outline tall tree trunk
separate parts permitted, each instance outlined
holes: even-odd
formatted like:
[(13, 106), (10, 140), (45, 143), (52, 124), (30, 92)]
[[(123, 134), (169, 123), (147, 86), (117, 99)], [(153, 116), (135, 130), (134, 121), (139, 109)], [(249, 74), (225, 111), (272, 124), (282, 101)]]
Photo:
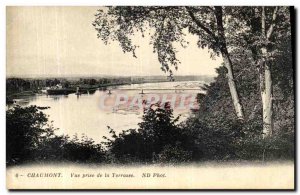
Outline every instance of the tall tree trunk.
[[(263, 59), (261, 59), (257, 66), (258, 67), (259, 79), (260, 89), (262, 102), (263, 112), (262, 111), (263, 117), (263, 129), (262, 134), (263, 132), (263, 138), (267, 137), (271, 135), (272, 135), (273, 129), (273, 96), (272, 92), (273, 90), (272, 85), (271, 64), (271, 63), (266, 61)], [(264, 48), (261, 50), (264, 56), (266, 54), (267, 50)]]
[(237, 91), (233, 74), (232, 66), (232, 62), (229, 56), (230, 55), (223, 54), (222, 55), (224, 62), (225, 66), (227, 69), (227, 78), (230, 91), (234, 107), (236, 114), (238, 118), (238, 119), (243, 120), (244, 118), (243, 110), (241, 105)]
[(265, 63), (264, 71), (265, 81), (265, 93), (263, 103), (263, 121), (264, 125), (263, 130), (263, 136), (266, 137), (272, 135), (273, 129), (273, 104), (272, 99), (273, 101), (272, 92), (272, 80), (270, 66), (272, 64), (268, 63)]
[(196, 25), (204, 31), (215, 41), (219, 48), (223, 58), (225, 66), (227, 69), (227, 77), (231, 95), (233, 102), (234, 108), (237, 116), (239, 120), (244, 120), (244, 116), (242, 106), (239, 99), (238, 93), (236, 88), (235, 81), (233, 73), (232, 64), (229, 53), (227, 49), (226, 39), (224, 31), (223, 22), (223, 11), (221, 6), (215, 6), (214, 12), (217, 24), (217, 35), (212, 31), (208, 28), (203, 25), (201, 21), (197, 20), (192, 10), (187, 5), (187, 11), (191, 18), (196, 24)]
[(223, 24), (223, 11), (221, 6), (215, 6), (215, 15), (217, 24), (218, 36), (218, 42), (219, 46), (224, 62), (225, 66), (227, 69), (227, 75), (228, 83), (235, 111), (237, 116), (239, 120), (244, 120), (244, 116), (242, 106), (240, 102), (240, 101), (236, 87), (232, 66), (232, 62), (230, 58), (230, 55), (228, 51), (227, 46), (225, 34)]
[[(273, 101), (272, 92), (272, 84), (271, 67), (271, 63), (266, 59), (267, 53), (267, 48), (263, 47), (261, 50), (263, 58), (261, 63), (260, 72), (259, 70), (260, 78), (260, 82), (261, 94), (263, 110), (263, 138), (267, 137), (271, 135), (272, 135), (273, 129), (273, 104), (272, 99)], [(270, 36), (270, 34), (266, 34), (266, 19), (265, 10), (263, 6), (262, 8), (262, 34), (266, 41), (267, 41)]]

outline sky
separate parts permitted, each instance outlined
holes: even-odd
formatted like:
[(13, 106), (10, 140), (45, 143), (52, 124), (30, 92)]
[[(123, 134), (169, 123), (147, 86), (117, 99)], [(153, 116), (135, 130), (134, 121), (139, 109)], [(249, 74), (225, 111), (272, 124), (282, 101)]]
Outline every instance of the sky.
[[(46, 76), (99, 75), (129, 76), (140, 75), (166, 75), (160, 70), (160, 65), (157, 59), (157, 54), (153, 52), (153, 46), (149, 45), (150, 37), (142, 38), (139, 34), (134, 38), (134, 42), (140, 46), (136, 52), (137, 58), (134, 58), (131, 53), (124, 53), (118, 43), (114, 42), (109, 45), (105, 45), (101, 40), (97, 38), (97, 33), (92, 24), (94, 19), (94, 15), (100, 7), (7, 7), (6, 41), (6, 71), (8, 76)], [(189, 34), (186, 39), (191, 43), (188, 47), (184, 49), (178, 48), (177, 56), (181, 63), (173, 75), (215, 75), (215, 68), (219, 66), (222, 62), (222, 58), (211, 59), (208, 49), (199, 49), (196, 44), (197, 42), (197, 37)]]

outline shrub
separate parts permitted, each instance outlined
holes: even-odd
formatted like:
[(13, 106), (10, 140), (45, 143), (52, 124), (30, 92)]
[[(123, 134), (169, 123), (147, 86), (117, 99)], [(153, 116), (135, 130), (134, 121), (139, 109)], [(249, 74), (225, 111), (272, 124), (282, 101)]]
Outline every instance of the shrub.
[(191, 151), (187, 151), (182, 148), (179, 146), (174, 146), (168, 145), (163, 148), (163, 149), (158, 155), (158, 162), (163, 163), (180, 163), (189, 162), (192, 158), (192, 153)]

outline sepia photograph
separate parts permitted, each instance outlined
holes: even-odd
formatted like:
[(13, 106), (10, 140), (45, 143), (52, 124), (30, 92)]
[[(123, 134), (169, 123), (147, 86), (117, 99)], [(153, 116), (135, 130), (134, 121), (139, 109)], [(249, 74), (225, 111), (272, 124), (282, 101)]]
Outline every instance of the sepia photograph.
[(6, 123), (6, 187), (10, 190), (295, 190), (295, 138), (295, 39), (295, 7), (289, 6), (152, 6), (6, 6), (6, 96), (5, 113)]

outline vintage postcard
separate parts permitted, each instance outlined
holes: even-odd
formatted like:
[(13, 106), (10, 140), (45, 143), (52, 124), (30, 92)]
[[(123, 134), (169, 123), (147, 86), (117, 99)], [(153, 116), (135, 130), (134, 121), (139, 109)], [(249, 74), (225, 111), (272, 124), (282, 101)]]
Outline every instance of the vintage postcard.
[(7, 188), (11, 190), (44, 189), (119, 190), (295, 190), (295, 184), (295, 60), (294, 7), (281, 6), (92, 6), (7, 6), (6, 11), (6, 172)]

